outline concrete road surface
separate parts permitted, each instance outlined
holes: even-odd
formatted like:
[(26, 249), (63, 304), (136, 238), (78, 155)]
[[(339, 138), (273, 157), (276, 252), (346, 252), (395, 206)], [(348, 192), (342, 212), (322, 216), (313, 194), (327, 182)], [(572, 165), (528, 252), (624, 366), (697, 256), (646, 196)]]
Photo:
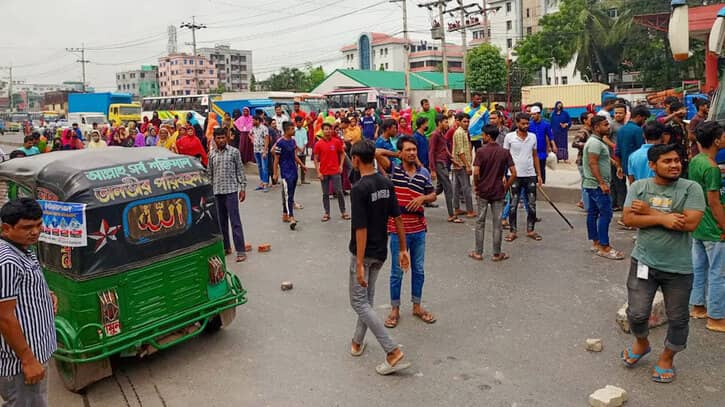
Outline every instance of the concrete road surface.
[[(333, 200), (332, 221), (322, 224), (319, 183), (299, 187), (297, 200), (306, 207), (298, 212), (299, 230), (292, 232), (280, 220), (281, 205), (279, 189), (266, 193), (252, 191), (255, 182), (253, 178), (241, 213), (249, 244), (272, 243), (271, 253), (251, 253), (247, 262), (236, 264), (230, 256), (226, 261), (248, 290), (249, 303), (240, 308), (233, 326), (216, 334), (202, 336), (145, 359), (123, 359), (115, 362), (115, 375), (92, 386), (81, 396), (64, 390), (54, 371), (50, 372), (50, 401), (52, 406), (550, 406), (585, 406), (590, 393), (611, 383), (629, 391), (631, 406), (724, 406), (725, 394), (725, 335), (707, 331), (702, 321), (692, 321), (688, 349), (676, 358), (678, 378), (672, 385), (655, 384), (648, 378), (667, 327), (656, 328), (652, 334), (653, 353), (633, 369), (624, 368), (618, 355), (632, 340), (615, 325), (615, 313), (626, 299), (625, 282), (630, 260), (610, 261), (591, 254), (585, 238), (585, 216), (573, 206), (561, 206), (576, 228), (573, 232), (543, 201), (538, 204), (543, 221), (536, 226), (544, 239), (538, 243), (524, 237), (503, 246), (512, 258), (504, 263), (476, 262), (465, 256), (472, 247), (472, 220), (462, 225), (446, 223), (444, 208), (426, 210), (429, 217), (424, 305), (437, 316), (439, 322), (429, 326), (411, 316), (409, 275), (404, 280), (401, 324), (391, 332), (414, 365), (407, 372), (383, 378), (373, 370), (385, 357), (374, 337), (368, 332), (368, 348), (360, 359), (347, 354), (355, 319), (348, 300), (349, 222), (341, 220)], [(382, 317), (388, 312), (388, 261), (377, 284), (377, 311)], [(633, 233), (612, 228), (614, 246), (631, 253)], [(586, 338), (603, 338), (604, 352), (591, 354), (583, 349)], [(295, 289), (284, 292), (279, 289), (281, 280), (293, 280)], [(490, 230), (486, 237), (486, 255), (490, 255)]]

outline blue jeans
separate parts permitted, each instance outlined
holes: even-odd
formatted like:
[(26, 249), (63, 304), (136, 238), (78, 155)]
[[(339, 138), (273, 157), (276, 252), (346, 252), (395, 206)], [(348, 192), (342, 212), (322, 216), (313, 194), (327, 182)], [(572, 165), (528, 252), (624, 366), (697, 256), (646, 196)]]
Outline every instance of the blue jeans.
[[(505, 204), (502, 212), (501, 219), (508, 220), (511, 207), (511, 199), (510, 192), (507, 192), (505, 199)], [(522, 189), (520, 195), (520, 199), (524, 206), (527, 212), (530, 210), (529, 208), (527, 196)]]
[(583, 204), (584, 210), (588, 211), (589, 205), (589, 201), (587, 191), (583, 186), (583, 180), (584, 178), (583, 173), (583, 169), (582, 165), (577, 165), (578, 170), (580, 174), (581, 180), (580, 184), (581, 192), (581, 199)]
[(587, 213), (587, 225), (588, 239), (594, 241), (598, 241), (601, 246), (609, 246), (609, 239), (608, 230), (613, 215), (610, 194), (604, 194), (600, 188), (586, 188), (589, 201)]
[(709, 317), (715, 319), (721, 319), (725, 318), (725, 242), (703, 241), (697, 239), (693, 239), (692, 251), (693, 261), (693, 286), (689, 302), (691, 305), (706, 306)]
[(260, 180), (262, 183), (269, 184), (268, 162), (269, 156), (262, 157), (262, 153), (256, 153), (255, 151), (254, 155), (256, 163), (258, 168)]
[[(424, 266), (425, 242), (426, 232), (418, 232), (416, 233), (406, 234), (406, 241), (411, 259), (411, 266), (412, 302), (415, 304), (421, 304), (422, 291), (424, 282)], [(390, 236), (391, 267), (390, 286), (391, 306), (396, 307), (400, 307), (400, 297), (403, 272), (399, 264), (399, 239), (397, 234), (393, 232)]]

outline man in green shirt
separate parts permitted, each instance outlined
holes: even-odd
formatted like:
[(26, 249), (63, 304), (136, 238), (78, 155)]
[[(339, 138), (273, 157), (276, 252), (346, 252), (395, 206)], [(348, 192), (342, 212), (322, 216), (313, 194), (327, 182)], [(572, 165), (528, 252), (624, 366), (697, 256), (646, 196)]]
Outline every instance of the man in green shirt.
[(725, 190), (722, 183), (720, 170), (715, 160), (719, 150), (725, 148), (725, 134), (716, 121), (707, 121), (699, 125), (695, 131), (700, 153), (691, 160), (689, 167), (689, 178), (699, 184), (703, 189), (707, 203), (704, 215), (699, 225), (692, 235), (693, 239), (692, 253), (693, 257), (693, 287), (689, 302), (693, 307), (690, 315), (695, 318), (708, 318), (706, 327), (712, 331), (725, 332)]
[(428, 99), (422, 99), (420, 103), (422, 110), (418, 111), (412, 121), (412, 124), (416, 122), (417, 118), (421, 117), (425, 117), (428, 121), (428, 125), (424, 135), (425, 135), (428, 139), (436, 127), (435, 120), (437, 113), (437, 111), (430, 106)]
[(583, 163), (583, 186), (588, 197), (587, 222), (588, 239), (592, 241), (591, 250), (601, 257), (614, 260), (620, 260), (624, 258), (623, 252), (614, 249), (610, 246), (608, 231), (612, 218), (612, 205), (610, 193), (610, 187), (612, 179), (612, 167), (618, 168), (616, 162), (611, 159), (610, 150), (602, 138), (610, 134), (610, 125), (605, 116), (593, 116), (591, 122), (592, 134), (584, 145), (582, 157)]
[(622, 352), (621, 359), (630, 368), (651, 350), (648, 338), (648, 324), (655, 292), (660, 288), (664, 296), (668, 325), (665, 348), (655, 366), (651, 377), (654, 382), (671, 383), (675, 375), (673, 360), (676, 353), (685, 349), (688, 335), (689, 313), (688, 301), (692, 287), (692, 244), (690, 233), (697, 228), (705, 209), (704, 195), (700, 186), (695, 182), (680, 177), (682, 173), (682, 164), (676, 145), (654, 145), (648, 152), (649, 165), (655, 173), (654, 177), (636, 181), (629, 189), (623, 215), (623, 222), (628, 226), (639, 228), (627, 282), (628, 300), (627, 316), (631, 331), (636, 339), (633, 345)]

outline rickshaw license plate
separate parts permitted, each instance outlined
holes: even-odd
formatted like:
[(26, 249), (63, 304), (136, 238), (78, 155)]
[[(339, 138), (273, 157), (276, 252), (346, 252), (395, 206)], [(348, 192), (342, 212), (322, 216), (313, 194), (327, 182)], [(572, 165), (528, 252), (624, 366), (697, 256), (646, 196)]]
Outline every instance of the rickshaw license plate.
[(120, 322), (121, 321), (117, 320), (104, 324), (104, 329), (106, 336), (113, 336), (121, 332)]

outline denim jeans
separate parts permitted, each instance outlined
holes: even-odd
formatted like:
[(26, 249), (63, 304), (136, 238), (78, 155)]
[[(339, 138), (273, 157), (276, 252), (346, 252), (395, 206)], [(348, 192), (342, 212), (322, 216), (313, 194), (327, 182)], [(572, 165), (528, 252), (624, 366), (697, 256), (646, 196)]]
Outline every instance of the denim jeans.
[(498, 255), (501, 253), (502, 233), (502, 226), (500, 221), (503, 204), (502, 200), (491, 201), (478, 197), (478, 218), (476, 222), (475, 233), (475, 254), (483, 255), (484, 247), (483, 249), (484, 243), (485, 225), (489, 206), (490, 206), (492, 215), (492, 233), (493, 255)]
[(586, 188), (589, 201), (589, 207), (587, 213), (587, 225), (588, 239), (594, 241), (598, 241), (601, 246), (609, 246), (609, 239), (608, 230), (613, 216), (611, 198), (609, 194), (605, 194), (600, 188)]
[(689, 310), (688, 301), (692, 287), (693, 275), (689, 274), (670, 273), (650, 268), (647, 280), (637, 278), (637, 260), (632, 258), (627, 284), (628, 292), (628, 307), (626, 311), (631, 331), (636, 338), (647, 338), (649, 331), (649, 320), (652, 308), (652, 303), (658, 287), (662, 290), (668, 322), (668, 327), (665, 345), (668, 349), (677, 352), (685, 349), (689, 331)]
[(626, 176), (621, 179), (616, 176), (617, 171), (616, 166), (612, 165), (611, 168), (612, 180), (611, 178), (610, 187), (611, 203), (613, 207), (623, 208), (627, 193), (627, 180)]
[(581, 200), (584, 208), (587, 212), (589, 207), (589, 202), (588, 195), (586, 190), (583, 186), (583, 166), (581, 165), (577, 165), (578, 170), (580, 174), (581, 182), (580, 181), (581, 195)]
[(703, 241), (697, 239), (693, 239), (692, 253), (693, 259), (693, 286), (689, 301), (691, 305), (706, 306), (709, 317), (715, 319), (721, 319), (725, 318), (725, 242)]
[[(411, 258), (411, 270), (412, 302), (415, 304), (421, 304), (422, 291), (424, 282), (424, 267), (425, 245), (426, 232), (418, 232), (416, 233), (406, 234), (406, 242)], [(390, 289), (391, 305), (397, 308), (400, 304), (400, 297), (403, 273), (398, 261), (399, 255), (399, 238), (395, 232), (390, 235), (391, 270), (390, 283)]]
[(383, 263), (379, 260), (366, 257), (363, 261), (365, 273), (365, 279), (367, 283), (368, 287), (363, 287), (358, 283), (356, 274), (357, 270), (356, 260), (356, 256), (351, 256), (349, 271), (349, 296), (351, 306), (358, 316), (353, 337), (353, 341), (359, 345), (363, 345), (366, 332), (368, 328), (373, 332), (384, 351), (388, 353), (392, 351), (398, 347), (390, 336), (382, 321), (373, 308), (375, 291), (376, 280)]
[(536, 199), (537, 177), (533, 176), (531, 177), (517, 177), (514, 181), (511, 187), (511, 209), (509, 216), (510, 229), (512, 233), (517, 233), (517, 210), (521, 193), (525, 194), (529, 203), (527, 210), (527, 232), (534, 232), (536, 216)]
[(241, 255), (245, 253), (245, 242), (239, 210), (239, 200), (237, 192), (236, 193), (224, 194), (215, 195), (217, 202), (220, 226), (222, 231), (223, 243), (225, 250), (231, 249), (229, 235), (229, 223), (231, 223), (233, 241), (237, 254)]
[[(511, 206), (511, 199), (510, 192), (507, 192), (506, 199), (505, 197), (505, 202), (501, 216), (501, 219), (508, 219), (510, 214)], [(529, 211), (528, 199), (525, 193), (521, 191), (519, 198), (527, 212)]]
[(48, 406), (48, 375), (47, 364), (43, 364), (46, 370), (45, 376), (39, 383), (33, 384), (26, 384), (24, 374), (20, 373), (14, 376), (0, 377), (0, 396), (4, 402), (2, 405), (8, 407), (44, 407)]
[(261, 182), (266, 184), (269, 183), (268, 162), (269, 156), (262, 157), (262, 153), (256, 153), (255, 151), (254, 155), (256, 163), (258, 168), (260, 180)]

